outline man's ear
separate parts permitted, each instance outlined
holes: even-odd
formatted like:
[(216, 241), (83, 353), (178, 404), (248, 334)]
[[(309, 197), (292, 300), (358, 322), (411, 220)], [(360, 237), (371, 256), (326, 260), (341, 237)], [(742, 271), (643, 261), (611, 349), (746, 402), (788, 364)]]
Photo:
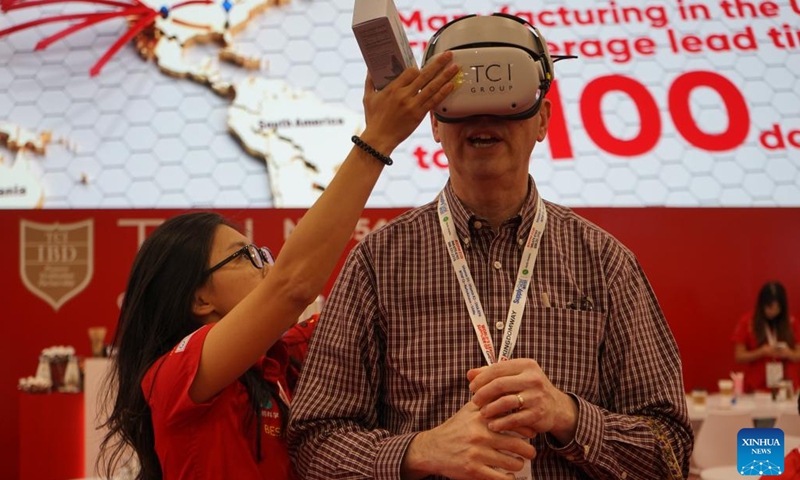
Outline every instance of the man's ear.
[(551, 113), (551, 102), (546, 97), (542, 102), (539, 113), (538, 113), (540, 120), (539, 127), (537, 133), (537, 141), (541, 142), (545, 140), (549, 124)]
[(437, 143), (441, 143), (441, 142), (438, 130), (439, 123), (434, 114), (432, 110), (430, 113), (431, 125), (434, 139)]

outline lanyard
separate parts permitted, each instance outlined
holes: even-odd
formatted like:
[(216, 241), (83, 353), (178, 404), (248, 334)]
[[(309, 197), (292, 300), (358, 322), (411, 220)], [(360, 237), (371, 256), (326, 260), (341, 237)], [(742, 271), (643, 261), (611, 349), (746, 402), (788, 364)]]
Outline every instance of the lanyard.
[(765, 334), (767, 339), (767, 343), (771, 346), (775, 346), (777, 342), (777, 339), (773, 330), (767, 325), (765, 325)]
[[(438, 207), (437, 211), (446, 247), (475, 331), (484, 356), (489, 365), (496, 363), (495, 351), (485, 314), (473, 279), (460, 243), (445, 194), (442, 192), (439, 197)], [(525, 308), (531, 278), (547, 219), (546, 207), (539, 195), (536, 210), (536, 214), (524, 248), (504, 328), (499, 357), (500, 362), (510, 359), (518, 336), (521, 318)]]
[(278, 386), (279, 392), (279, 396), (286, 406), (289, 407), (291, 406), (291, 399), (283, 387), (279, 378), (276, 382)]

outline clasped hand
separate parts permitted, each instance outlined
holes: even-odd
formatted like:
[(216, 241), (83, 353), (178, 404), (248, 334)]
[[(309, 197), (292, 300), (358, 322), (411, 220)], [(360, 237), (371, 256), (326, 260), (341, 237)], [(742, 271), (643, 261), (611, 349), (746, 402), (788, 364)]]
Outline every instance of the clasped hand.
[(792, 359), (792, 351), (790, 348), (782, 346), (773, 346), (768, 344), (764, 344), (759, 348), (761, 356), (767, 358), (788, 359)]
[(565, 445), (574, 437), (577, 420), (578, 407), (571, 397), (554, 387), (536, 362), (529, 359), (515, 359), (509, 361), (471, 370), (467, 374), (473, 399), (445, 422), (431, 430), (418, 434), (407, 452), (409, 478), (420, 478), (426, 475), (436, 474), (458, 479), (500, 480), (509, 478), (508, 472), (518, 472), (524, 467), (524, 459), (533, 459), (537, 453), (530, 441), (539, 432), (548, 432)]
[(578, 408), (576, 402), (568, 395), (554, 387), (537, 362), (531, 359), (514, 359), (484, 367), (470, 370), (467, 375), (470, 382), (470, 389), (474, 395), (472, 400), (480, 409), (481, 414), (488, 422), (488, 428), (493, 432), (513, 431), (529, 437), (542, 432), (549, 432), (562, 444), (569, 443), (574, 436), (577, 423)]

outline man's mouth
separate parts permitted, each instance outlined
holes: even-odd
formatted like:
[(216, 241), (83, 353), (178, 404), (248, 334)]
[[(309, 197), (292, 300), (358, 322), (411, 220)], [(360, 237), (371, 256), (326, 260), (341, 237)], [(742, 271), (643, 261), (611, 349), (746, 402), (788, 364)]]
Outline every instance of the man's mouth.
[(497, 143), (501, 140), (489, 134), (479, 134), (472, 136), (468, 137), (468, 141), (473, 147), (480, 148), (487, 148)]

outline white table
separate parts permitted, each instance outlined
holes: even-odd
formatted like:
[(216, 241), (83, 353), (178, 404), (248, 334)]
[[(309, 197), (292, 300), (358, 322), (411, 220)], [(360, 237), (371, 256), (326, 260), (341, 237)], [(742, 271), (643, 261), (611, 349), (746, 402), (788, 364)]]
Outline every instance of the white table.
[[(704, 470), (700, 473), (700, 478), (703, 480), (742, 480), (744, 477), (738, 473), (737, 467), (735, 464), (730, 466), (725, 466), (709, 468)], [(757, 478), (756, 476), (751, 478)]]
[(700, 408), (695, 405), (690, 394), (687, 397), (687, 401), (689, 413), (689, 417), (692, 422), (702, 422), (710, 412), (718, 412), (747, 413), (751, 414), (753, 419), (776, 419), (782, 413), (798, 414), (797, 397), (788, 400), (775, 402), (771, 400), (770, 394), (756, 393), (758, 394), (746, 394), (739, 398), (735, 404), (723, 404), (721, 397), (717, 394), (712, 394), (707, 397), (706, 406)]
[[(746, 476), (740, 475), (735, 465), (728, 466), (714, 467), (701, 471), (700, 476), (701, 480), (741, 480), (749, 478), (756, 479), (762, 478), (759, 476)], [(765, 477), (769, 479), (774, 477)]]
[[(741, 480), (744, 478), (758, 478), (756, 477), (744, 477), (739, 474), (736, 465), (730, 465), (726, 466), (722, 466), (709, 468), (705, 469), (700, 472), (700, 478), (703, 480)], [(800, 447), (800, 437), (787, 435), (784, 439), (784, 450), (786, 456), (793, 449)]]
[(741, 480), (744, 478), (738, 472), (736, 464), (729, 466), (725, 466), (709, 468), (701, 471), (700, 476), (701, 480)]

